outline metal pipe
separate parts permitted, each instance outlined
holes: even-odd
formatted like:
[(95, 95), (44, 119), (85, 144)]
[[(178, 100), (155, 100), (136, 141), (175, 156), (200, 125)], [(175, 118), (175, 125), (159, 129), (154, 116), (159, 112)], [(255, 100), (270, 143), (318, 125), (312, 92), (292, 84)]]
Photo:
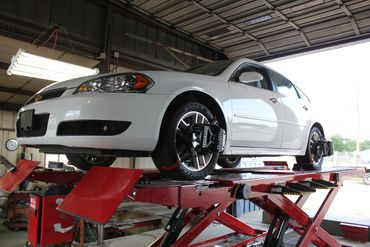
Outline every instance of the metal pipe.
[(189, 52), (183, 51), (174, 47), (168, 46), (156, 41), (145, 38), (131, 33), (125, 32), (124, 35), (131, 38), (142, 41), (143, 42), (156, 45), (163, 48), (165, 47), (173, 52), (188, 56), (193, 57), (200, 60), (210, 63), (210, 62), (214, 62), (213, 60), (200, 56), (197, 55)]
[(82, 247), (84, 246), (84, 239), (85, 231), (84, 227), (85, 223), (83, 219), (80, 219), (80, 230), (79, 228), (80, 236), (80, 241), (79, 246)]
[(98, 224), (97, 227), (97, 246), (104, 246), (104, 225), (102, 224)]

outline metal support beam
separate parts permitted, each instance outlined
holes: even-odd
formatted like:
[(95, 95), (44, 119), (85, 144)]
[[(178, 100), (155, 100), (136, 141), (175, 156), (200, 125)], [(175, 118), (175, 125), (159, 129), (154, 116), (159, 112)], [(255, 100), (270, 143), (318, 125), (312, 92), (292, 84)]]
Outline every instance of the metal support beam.
[(109, 73), (110, 71), (110, 67), (112, 52), (111, 44), (112, 42), (112, 38), (113, 18), (113, 8), (111, 3), (110, 2), (108, 6), (106, 9), (106, 16), (104, 44), (104, 54), (105, 54), (103, 63), (101, 69), (102, 69), (102, 73)]
[(98, 238), (97, 241), (97, 246), (103, 247), (104, 245), (104, 225), (102, 224), (98, 224), (97, 227)]
[[(296, 246), (308, 246), (312, 239), (313, 239), (314, 235), (313, 233), (317, 233), (318, 229), (320, 229), (320, 226), (327, 212), (335, 197), (339, 190), (342, 183), (340, 182), (339, 186), (333, 189), (330, 189), (322, 204), (319, 208), (314, 217), (307, 228), (305, 230), (298, 242)], [(321, 228), (320, 232), (321, 232), (320, 238), (321, 236), (323, 241), (330, 242), (334, 243), (330, 246), (340, 246), (332, 237), (323, 230)]]
[(189, 67), (187, 64), (178, 57), (168, 48), (164, 46), (165, 47), (161, 47), (169, 54), (177, 61), (186, 69), (190, 68)]
[(359, 28), (357, 24), (357, 23), (354, 18), (353, 15), (344, 3), (340, 0), (335, 0), (335, 1), (340, 9), (343, 11), (348, 18), (353, 28), (355, 33), (357, 36), (361, 35), (360, 30), (359, 32)]
[(123, 7), (125, 10), (130, 11), (134, 11), (136, 15), (137, 14), (140, 15), (140, 18), (145, 18), (146, 20), (148, 15), (151, 20), (153, 19), (157, 21), (158, 21), (159, 26), (161, 24), (172, 31), (172, 30), (177, 31), (185, 37), (191, 38), (198, 43), (202, 45), (211, 49), (215, 49), (219, 52), (223, 54), (224, 52), (221, 48), (215, 45), (210, 45), (205, 41), (201, 38), (194, 34), (190, 33), (183, 29), (173, 25), (159, 17), (154, 14), (148, 12), (138, 7), (127, 0), (110, 0), (114, 2), (119, 6)]
[(299, 30), (299, 32), (307, 47), (310, 47), (311, 45), (307, 37), (303, 31), (301, 30)]
[(189, 2), (190, 2), (205, 12), (219, 20), (226, 25), (233, 29), (242, 34), (248, 38), (256, 42), (267, 55), (271, 55), (270, 54), (268, 50), (265, 46), (260, 40), (249, 33), (241, 29), (232, 23), (225, 19), (214, 11), (211, 10), (204, 6), (200, 3), (195, 0), (189, 0)]
[(176, 53), (181, 54), (188, 56), (193, 57), (199, 60), (210, 63), (210, 62), (214, 62), (213, 60), (203, 57), (197, 55), (192, 53), (180, 50), (174, 47), (163, 45), (165, 44), (148, 39), (126, 32), (124, 35), (147, 43), (153, 44), (159, 47), (166, 48), (171, 51)]
[(262, 0), (262, 1), (267, 8), (268, 8), (274, 13), (278, 16), (286, 23), (298, 31), (301, 36), (307, 47), (310, 47), (311, 45), (306, 35), (302, 29), (286, 16), (280, 11), (273, 6), (273, 5), (268, 2), (268, 0)]
[(214, 11), (211, 10), (204, 6), (198, 2), (194, 0), (193, 1), (189, 1), (199, 8), (205, 12), (219, 20), (228, 26), (229, 26), (234, 29), (241, 33), (252, 40), (257, 41), (258, 39), (252, 35), (247, 32), (244, 31), (238, 27), (228, 21)]

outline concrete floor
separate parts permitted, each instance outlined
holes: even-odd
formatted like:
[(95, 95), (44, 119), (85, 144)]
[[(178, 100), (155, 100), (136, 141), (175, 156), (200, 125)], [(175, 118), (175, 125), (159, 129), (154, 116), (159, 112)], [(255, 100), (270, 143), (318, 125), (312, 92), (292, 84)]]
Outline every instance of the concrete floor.
[[(359, 224), (370, 225), (370, 185), (364, 184), (361, 178), (351, 178), (344, 180), (343, 186), (339, 191), (330, 208), (325, 218), (331, 220), (335, 220), (343, 222), (349, 222)], [(317, 190), (317, 192), (312, 194), (309, 199), (304, 206), (303, 209), (311, 215), (314, 215), (317, 209), (319, 203), (325, 196), (327, 194), (327, 190)]]
[(8, 230), (0, 221), (0, 246), (3, 247), (24, 247), (26, 242), (27, 242), (27, 232), (25, 231), (21, 231), (15, 232)]
[[(158, 237), (163, 233), (163, 229), (159, 230), (156, 230), (137, 235), (133, 235), (116, 239), (108, 240), (110, 247), (123, 247), (121, 246), (129, 247), (148, 246)], [(230, 229), (222, 225), (217, 223), (213, 223), (198, 237), (192, 242), (195, 243), (226, 234), (231, 233)], [(258, 211), (245, 214), (242, 218), (242, 220), (257, 229), (264, 230), (268, 230), (269, 225), (261, 223), (262, 211)], [(344, 240), (342, 237), (336, 237), (335, 235), (335, 239), (340, 242), (343, 246), (362, 247), (370, 247), (370, 242), (366, 243), (361, 243)], [(291, 230), (287, 232), (292, 236), (289, 238), (296, 238), (294, 234), (290, 233), (292, 232)], [(224, 245), (218, 244), (217, 247), (225, 247), (229, 245)], [(295, 246), (290, 244), (286, 244), (286, 247)], [(288, 238), (287, 241), (291, 242)]]
[[(115, 239), (111, 239), (106, 241), (106, 245), (112, 247), (136, 247), (147, 246), (151, 244), (155, 239), (161, 235), (164, 231), (163, 229), (159, 229), (135, 235), (132, 235)], [(25, 231), (13, 232), (7, 229), (4, 225), (0, 224), (0, 247), (24, 247), (27, 240), (27, 232)], [(230, 229), (222, 225), (216, 223), (212, 223), (194, 242), (202, 241), (207, 239), (225, 234), (232, 232)], [(261, 223), (262, 214), (261, 210), (257, 212), (248, 213), (243, 216), (242, 220), (246, 222), (257, 229), (267, 230), (269, 225)], [(346, 246), (361, 247), (369, 247), (370, 243), (360, 243), (348, 241), (345, 240), (340, 237), (335, 237), (341, 244)], [(94, 246), (94, 244), (92, 243), (87, 246)], [(163, 211), (162, 209), (157, 211)], [(220, 247), (223, 245), (217, 245)]]

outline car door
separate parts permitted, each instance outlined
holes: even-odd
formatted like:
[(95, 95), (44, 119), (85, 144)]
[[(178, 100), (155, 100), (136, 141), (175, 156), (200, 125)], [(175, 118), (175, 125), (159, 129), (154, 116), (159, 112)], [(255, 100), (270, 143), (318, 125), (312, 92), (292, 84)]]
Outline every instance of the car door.
[(269, 70), (270, 75), (272, 80), (276, 87), (276, 89), (280, 96), (278, 96), (280, 100), (282, 108), (284, 130), (283, 135), (282, 141), (281, 148), (288, 149), (293, 149), (297, 150), (302, 148), (302, 147), (306, 142), (306, 134), (309, 130), (311, 121), (311, 109), (310, 103), (306, 96), (299, 90), (295, 87), (293, 83), (275, 71)]
[[(270, 148), (280, 148), (283, 130), (279, 120), (282, 114), (279, 100), (277, 98), (278, 94), (272, 90), (272, 84), (267, 72), (263, 67), (252, 64), (245, 64), (238, 68), (230, 79), (229, 84), (230, 88), (233, 114), (231, 128), (232, 139), (230, 145), (236, 147), (254, 147), (259, 148), (263, 147)], [(240, 82), (240, 76), (245, 72), (256, 72), (263, 76), (263, 80), (246, 83)]]

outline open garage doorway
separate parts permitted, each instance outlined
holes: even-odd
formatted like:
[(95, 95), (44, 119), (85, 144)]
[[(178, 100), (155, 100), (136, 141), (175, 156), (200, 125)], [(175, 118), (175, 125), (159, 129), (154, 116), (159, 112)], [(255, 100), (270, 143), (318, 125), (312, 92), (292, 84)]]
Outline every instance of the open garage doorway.
[[(326, 158), (323, 166), (365, 166), (370, 169), (370, 116), (368, 112), (370, 101), (368, 94), (370, 90), (370, 79), (368, 65), (370, 61), (370, 41), (359, 43), (283, 59), (272, 61), (266, 61), (265, 64), (285, 75), (309, 96), (318, 118), (323, 123), (326, 137), (334, 142), (334, 155)], [(345, 190), (340, 191), (327, 215), (327, 219), (343, 222), (353, 222), (368, 225), (370, 221), (369, 199), (364, 196), (370, 193), (370, 185), (366, 184), (369, 178), (368, 174), (363, 178), (354, 178), (345, 181)], [(314, 211), (315, 202), (312, 200), (304, 206), (304, 210)], [(348, 202), (348, 194), (352, 194), (352, 200)], [(313, 198), (323, 196), (316, 192)]]

